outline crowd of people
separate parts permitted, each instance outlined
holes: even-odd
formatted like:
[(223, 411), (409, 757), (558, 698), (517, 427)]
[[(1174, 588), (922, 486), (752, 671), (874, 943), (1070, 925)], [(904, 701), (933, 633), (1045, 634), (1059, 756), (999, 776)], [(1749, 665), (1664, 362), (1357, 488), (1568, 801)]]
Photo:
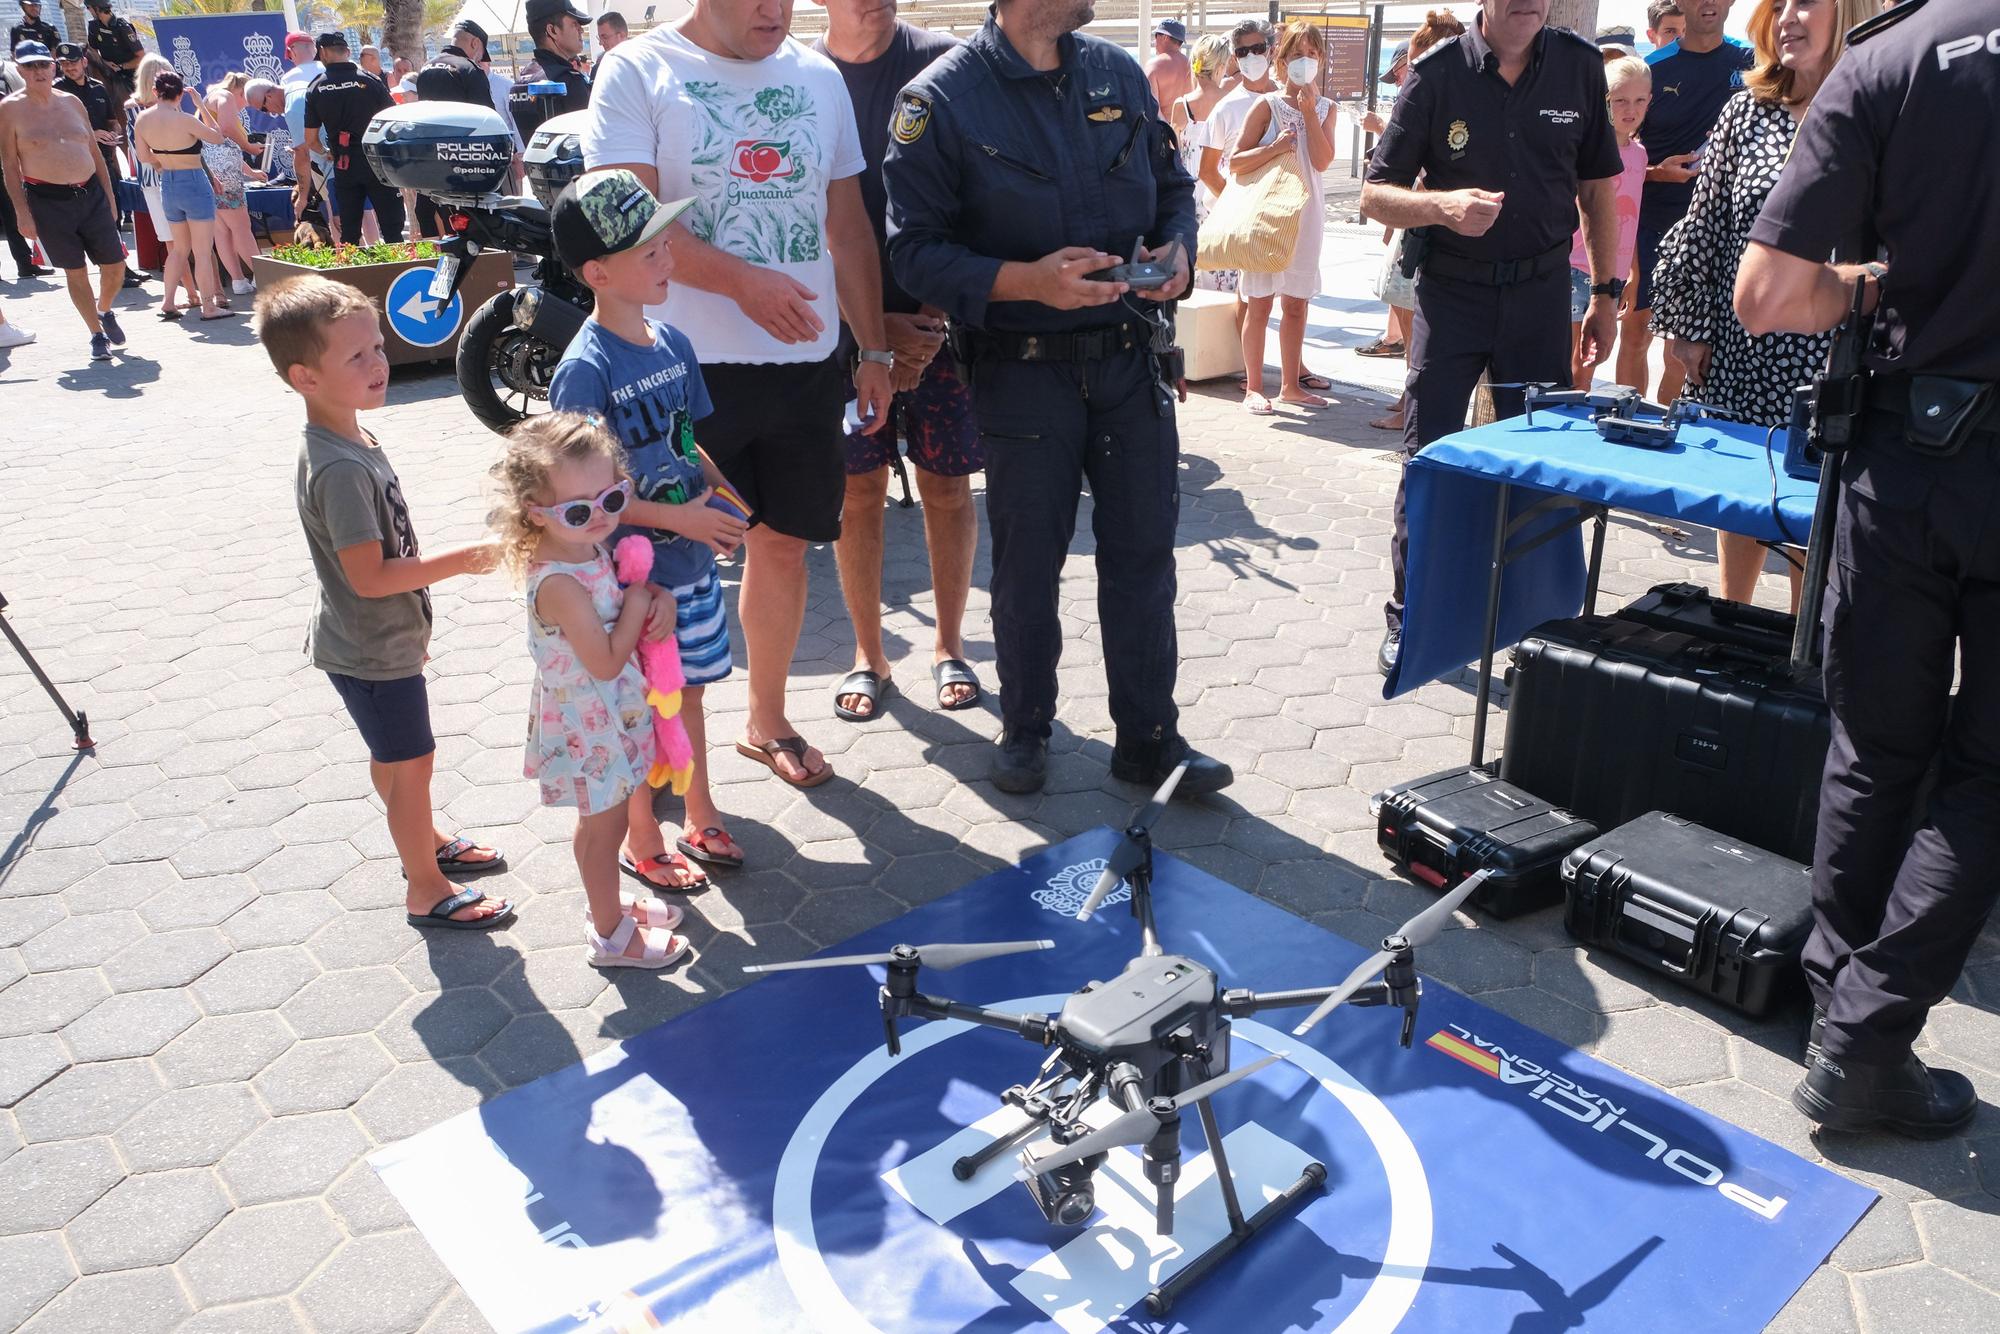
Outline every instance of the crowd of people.
[[(787, 680), (805, 612), (809, 545), (832, 541), (857, 644), (830, 711), (850, 725), (877, 720), (896, 680), (881, 634), (882, 503), (903, 442), (920, 481), (935, 598), (934, 707), (966, 709), (984, 696), (962, 641), (977, 533), (968, 477), (984, 470), (1001, 726), (991, 782), (1011, 794), (1044, 787), (1063, 639), (1057, 591), (1085, 483), (1092, 495), (1114, 778), (1213, 793), (1234, 775), (1180, 736), (1174, 690), (1179, 376), (1168, 307), (1196, 286), (1237, 294), (1250, 414), (1268, 416), (1263, 345), (1276, 307), (1280, 403), (1322, 407), (1327, 382), (1302, 364), (1339, 111), (1320, 90), (1327, 49), (1318, 25), (1247, 20), (1191, 43), (1180, 20), (1159, 23), (1147, 61), (1077, 31), (1092, 15), (1074, 0), (1002, 0), (964, 43), (913, 28), (878, 0), (826, 0), (827, 35), (808, 49), (756, 5), (696, 0), (687, 18), (631, 40), (614, 14), (597, 21), (606, 56), (584, 77), (583, 15), (564, 0), (530, 0), (536, 75), (563, 83), (565, 107), (587, 107), (586, 168), (550, 212), (559, 257), (594, 292), (594, 311), (555, 371), (550, 412), (515, 428), (498, 464), (491, 540), (426, 556), (384, 447), (359, 416), (382, 404), (387, 378), (378, 313), (354, 288), (315, 275), (257, 294), (259, 341), (307, 411), (296, 496), (320, 588), (308, 645), (363, 737), (408, 885), (409, 922), (423, 929), (488, 930), (511, 921), (512, 905), (453, 882), (505, 867), (501, 852), (436, 828), (429, 795), (434, 747), (424, 682), (435, 582), (505, 568), (523, 582), (535, 674), (524, 769), (547, 805), (573, 808), (591, 964), (664, 968), (686, 954), (681, 903), (621, 892), (618, 875), (678, 895), (747, 860), (709, 786), (704, 690), (735, 670), (717, 562), (744, 553), (738, 600), (750, 708), (735, 750), (798, 789), (828, 782), (834, 768), (791, 717)], [(1839, 82), (1872, 0), (1758, 0), (1745, 45), (1722, 34), (1732, 0), (1654, 0), (1643, 61), (1628, 34), (1596, 41), (1546, 26), (1541, 5), (1483, 0), (1472, 25), (1434, 11), (1396, 59), (1361, 202), (1393, 239), (1382, 282), (1389, 324), (1369, 354), (1407, 357), (1406, 394), (1382, 426), (1403, 431), (1406, 455), (1463, 426), (1475, 385), (1489, 378), (1500, 414), (1519, 410), (1521, 382), (1586, 380), (1604, 366), (1644, 393), (1648, 341), (1667, 340), (1666, 396), (1690, 392), (1740, 420), (1777, 426), (1821, 358), (1850, 281), (1884, 299), (1885, 265), (1827, 265), (1871, 195), (1851, 189), (1857, 99), (1894, 106), (1911, 61)], [(225, 216), (289, 144), (301, 214), (324, 193), (333, 236), (402, 235), (403, 207), (356, 151), (368, 118), (401, 97), (481, 103), (521, 125), (517, 85), (492, 76), (485, 32), (461, 20), (438, 57), (412, 72), (326, 33), (278, 84), (235, 76), (193, 91), (97, 6), (88, 45), (109, 96), (55, 90), (55, 66), (86, 54), (28, 32), (12, 48), (25, 90), (0, 104), (0, 163), (20, 234), (41, 239), (101, 352), (125, 338), (111, 305), (125, 278), (111, 177), (123, 146), (176, 253), (163, 314), (184, 289), (204, 319), (225, 317), (256, 241)], [(1799, 1106), (1820, 1120), (1937, 1133), (1970, 1116), (1970, 1085), (1926, 1070), (1904, 1042), (1942, 987), (1886, 978), (1902, 937), (1882, 936), (1896, 857), (1916, 889), (1974, 908), (1935, 847), (1856, 831), (1912, 828), (1912, 794), (1873, 804), (1866, 774), (1924, 767), (1837, 688), (1841, 669), (1882, 669), (1835, 626), (1827, 645), (1836, 733), (1810, 971), (1819, 1004)], [(1285, 262), (1196, 273), (1201, 222), (1283, 162), (1304, 185)], [(1842, 511), (1841, 604), (1870, 582), (1893, 524), (1864, 505)], [(1961, 752), (1944, 766), (1939, 839), (1992, 839), (1970, 816), (1991, 780)], [(1407, 532), (1399, 491), (1382, 669), (1396, 667)], [(1724, 592), (1743, 598), (1760, 562), (1754, 544), (1724, 542)], [(1955, 600), (1966, 577), (1904, 563), (1896, 579)], [(678, 830), (662, 830), (652, 798), (661, 781), (683, 798)], [(1950, 626), (1932, 617), (1926, 651), (1949, 683)], [(1943, 744), (1941, 687), (1911, 726)], [(1936, 46), (1938, 70), (1983, 44), (1977, 34)], [(1807, 117), (1830, 79), (1850, 115)], [(1904, 954), (1964, 960), (1942, 936)], [(122, 134), (113, 84), (137, 95)], [(1878, 591), (1874, 615), (1917, 617)], [(1959, 524), (1969, 570), (1983, 540)], [(1982, 422), (1975, 396), (1951, 410)]]

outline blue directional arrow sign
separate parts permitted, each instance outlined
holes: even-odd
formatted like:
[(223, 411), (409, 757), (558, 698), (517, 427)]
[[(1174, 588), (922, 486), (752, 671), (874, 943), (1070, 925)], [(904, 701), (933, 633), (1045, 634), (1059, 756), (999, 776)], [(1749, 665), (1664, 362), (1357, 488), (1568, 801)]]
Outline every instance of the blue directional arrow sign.
[(386, 316), (393, 332), (406, 343), (418, 347), (434, 347), (447, 342), (458, 330), (465, 306), (460, 295), (454, 294), (449, 302), (441, 302), (428, 291), (432, 271), (431, 267), (414, 267), (398, 275), (390, 285), (384, 303)]

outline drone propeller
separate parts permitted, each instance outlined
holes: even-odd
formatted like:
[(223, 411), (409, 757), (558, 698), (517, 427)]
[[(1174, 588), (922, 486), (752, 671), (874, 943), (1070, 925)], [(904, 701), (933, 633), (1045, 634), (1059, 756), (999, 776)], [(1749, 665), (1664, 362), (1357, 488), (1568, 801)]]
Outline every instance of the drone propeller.
[(829, 957), (779, 963), (744, 966), (745, 973), (763, 973), (859, 965), (883, 965), (899, 963), (912, 963), (942, 971), (990, 958), (1054, 948), (1055, 941), (1045, 939), (1002, 942), (963, 944), (954, 943), (900, 946), (889, 953)]
[[(1139, 843), (1126, 836), (1111, 856), (1095, 887), (1077, 912), (1077, 920), (1088, 920), (1105, 899), (1123, 879), (1139, 867), (1145, 852)], [(1185, 760), (1176, 766), (1137, 817), (1131, 827), (1148, 831), (1164, 811), (1174, 791), (1189, 766)]]
[(1363, 986), (1377, 972), (1402, 952), (1430, 943), (1443, 929), (1457, 908), (1484, 886), (1489, 872), (1482, 871), (1472, 876), (1453, 890), (1411, 918), (1385, 941), (1385, 948), (1372, 955), (1357, 968), (1292, 1031), (1296, 1037), (1304, 1035)]
[(1275, 1052), (1247, 1065), (1217, 1076), (1169, 1097), (1150, 1099), (1145, 1105), (1124, 1113), (1104, 1127), (1028, 1163), (1015, 1174), (1023, 1182), (1032, 1176), (1087, 1159), (1115, 1147), (1144, 1144), (1175, 1114), (1286, 1057), (1289, 1052)]

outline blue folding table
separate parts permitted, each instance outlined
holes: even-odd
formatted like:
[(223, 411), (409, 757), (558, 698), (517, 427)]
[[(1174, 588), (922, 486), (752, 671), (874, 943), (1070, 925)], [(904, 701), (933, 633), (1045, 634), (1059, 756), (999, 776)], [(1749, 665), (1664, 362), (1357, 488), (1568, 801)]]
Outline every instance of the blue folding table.
[[(1479, 660), (1472, 763), (1482, 764), (1495, 647), (1517, 642), (1537, 624), (1594, 608), (1607, 514), (1613, 509), (1749, 535), (1765, 543), (1806, 544), (1819, 484), (1790, 477), (1783, 470), (1784, 433), (1719, 419), (1682, 425), (1676, 443), (1660, 450), (1619, 444), (1601, 439), (1583, 407), (1545, 408), (1446, 437), (1425, 448), (1408, 464), (1405, 500), (1409, 536), (1402, 646), (1397, 668), (1385, 681), (1384, 695), (1391, 698)], [(1587, 563), (1580, 529), (1594, 523)], [(1806, 623), (1816, 622), (1816, 596), (1807, 607)]]

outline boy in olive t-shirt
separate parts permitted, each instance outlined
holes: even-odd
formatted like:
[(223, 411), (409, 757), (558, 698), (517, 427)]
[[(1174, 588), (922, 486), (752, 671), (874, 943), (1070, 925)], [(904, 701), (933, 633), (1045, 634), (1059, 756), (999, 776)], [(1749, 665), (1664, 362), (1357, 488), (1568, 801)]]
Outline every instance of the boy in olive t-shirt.
[(314, 665), (326, 673), (368, 746), (372, 781), (386, 808), (389, 829), (403, 865), (408, 921), (424, 928), (490, 929), (512, 918), (511, 904), (452, 886), (445, 873), (480, 874), (505, 869), (500, 853), (436, 831), (429, 784), (435, 750), (423, 673), (433, 621), (427, 586), (453, 575), (491, 570), (498, 555), (490, 543), (454, 548), (429, 557), (421, 554), (397, 475), (377, 442), (359, 425), (358, 412), (382, 406), (388, 375), (377, 311), (359, 290), (318, 275), (304, 275), (267, 288), (256, 299), (257, 333), (280, 376), (306, 400), (307, 418), (296, 477), (296, 499), (319, 585), (305, 646)]

